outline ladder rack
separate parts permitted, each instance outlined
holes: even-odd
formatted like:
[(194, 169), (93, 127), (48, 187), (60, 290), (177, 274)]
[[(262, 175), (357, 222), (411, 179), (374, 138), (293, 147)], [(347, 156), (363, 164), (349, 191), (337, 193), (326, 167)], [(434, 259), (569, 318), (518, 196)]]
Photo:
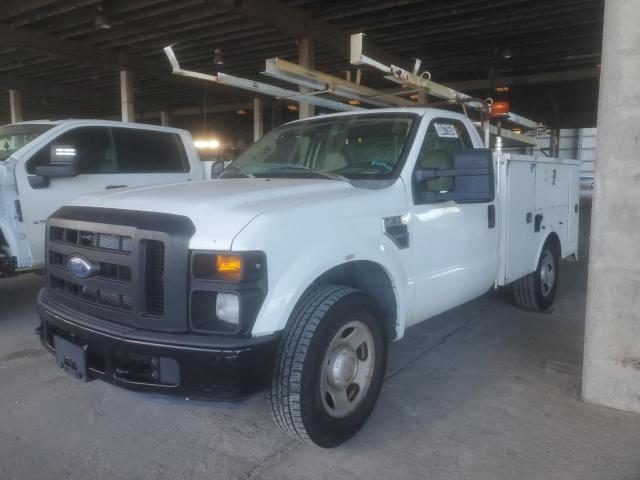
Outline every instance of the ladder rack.
[(289, 98), (299, 103), (307, 103), (337, 111), (351, 111), (362, 110), (360, 108), (347, 104), (329, 99), (323, 98), (314, 93), (303, 94), (297, 91), (287, 89), (272, 85), (219, 72), (215, 75), (203, 74), (203, 73), (182, 69), (173, 50), (173, 45), (163, 48), (171, 65), (173, 74), (206, 81), (226, 86), (233, 87), (279, 98)]
[[(365, 104), (375, 107), (414, 107), (423, 105), (405, 96), (412, 93), (418, 92), (435, 97), (448, 104), (462, 105), (466, 114), (470, 110), (478, 113), (480, 118), (474, 124), (484, 132), (485, 145), (489, 146), (490, 135), (507, 139), (517, 144), (535, 147), (537, 143), (536, 135), (543, 125), (511, 112), (501, 117), (496, 126), (490, 123), (489, 102), (472, 97), (431, 80), (429, 72), (420, 73), (421, 60), (416, 60), (412, 72), (394, 65), (387, 65), (364, 54), (364, 33), (351, 34), (350, 63), (357, 66), (367, 66), (377, 69), (385, 74), (384, 78), (402, 86), (400, 90), (391, 92), (372, 88), (361, 84), (359, 73), (356, 82), (331, 75), (278, 58), (266, 59), (264, 75), (311, 90), (310, 92), (302, 92), (218, 72), (213, 75), (182, 69), (171, 45), (164, 49), (174, 74), (245, 90), (299, 103), (306, 103), (337, 111), (357, 111), (365, 109), (359, 104)], [(503, 124), (518, 127), (517, 132), (508, 128)], [(496, 140), (496, 147), (500, 148), (503, 140)], [(346, 103), (340, 99), (347, 99)]]
[[(457, 91), (431, 80), (429, 72), (424, 71), (422, 75), (418, 73), (422, 62), (419, 58), (415, 60), (414, 68), (411, 72), (395, 65), (387, 65), (364, 54), (364, 33), (351, 34), (350, 41), (350, 63), (354, 65), (364, 65), (372, 67), (387, 74), (384, 78), (405, 86), (421, 89), (427, 94), (455, 104), (461, 104), (482, 112), (484, 117), (487, 117), (488, 105), (486, 101), (479, 101), (468, 95)], [(533, 136), (515, 132), (500, 126), (491, 125), (487, 118), (482, 120), (483, 128), (485, 132), (485, 144), (488, 144), (488, 134), (498, 135), (526, 145), (533, 146), (537, 145), (537, 139)], [(536, 136), (539, 128), (543, 128), (541, 124), (509, 111), (500, 121), (510, 123), (524, 130), (532, 131)], [(428, 73), (425, 79), (424, 73)]]

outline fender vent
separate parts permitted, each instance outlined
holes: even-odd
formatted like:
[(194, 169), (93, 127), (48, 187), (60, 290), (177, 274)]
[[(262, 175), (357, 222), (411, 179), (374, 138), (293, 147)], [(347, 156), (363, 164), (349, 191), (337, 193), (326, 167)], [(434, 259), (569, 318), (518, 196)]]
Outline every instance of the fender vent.
[(383, 220), (384, 233), (393, 240), (393, 241), (399, 249), (406, 249), (409, 245), (409, 232), (408, 227), (409, 219), (409, 215), (398, 215), (400, 216), (384, 217)]

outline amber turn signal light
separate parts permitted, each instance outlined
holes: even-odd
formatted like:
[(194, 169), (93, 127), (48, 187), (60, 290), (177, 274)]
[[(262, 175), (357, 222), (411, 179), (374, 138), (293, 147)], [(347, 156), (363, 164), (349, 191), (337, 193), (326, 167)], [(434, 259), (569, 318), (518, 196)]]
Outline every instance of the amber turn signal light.
[(224, 255), (218, 254), (216, 257), (216, 272), (223, 278), (231, 280), (238, 280), (240, 277), (242, 269), (242, 261), (240, 257), (235, 255)]

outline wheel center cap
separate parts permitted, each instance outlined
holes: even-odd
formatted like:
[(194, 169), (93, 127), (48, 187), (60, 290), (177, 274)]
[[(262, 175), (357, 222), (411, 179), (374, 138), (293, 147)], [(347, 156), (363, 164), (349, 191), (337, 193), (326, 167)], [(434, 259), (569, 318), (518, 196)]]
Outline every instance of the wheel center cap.
[(340, 347), (334, 351), (329, 360), (329, 368), (327, 369), (328, 377), (328, 382), (335, 387), (344, 387), (350, 384), (356, 375), (358, 363), (356, 353), (350, 349), (345, 347)]

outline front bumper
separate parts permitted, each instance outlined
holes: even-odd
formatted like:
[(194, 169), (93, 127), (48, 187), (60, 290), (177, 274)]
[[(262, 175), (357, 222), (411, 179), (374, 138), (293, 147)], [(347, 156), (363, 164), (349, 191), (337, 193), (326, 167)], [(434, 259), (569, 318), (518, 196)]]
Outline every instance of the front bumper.
[(240, 400), (269, 387), (277, 351), (279, 336), (275, 335), (256, 338), (232, 338), (228, 337), (150, 332), (124, 326), (92, 317), (68, 308), (63, 304), (47, 297), (46, 287), (38, 295), (37, 310), (41, 320), (41, 327), (38, 331), (42, 343), (51, 353), (55, 353), (54, 336), (58, 336), (86, 347), (87, 364), (91, 376), (131, 390), (164, 393), (199, 399), (224, 400)]

